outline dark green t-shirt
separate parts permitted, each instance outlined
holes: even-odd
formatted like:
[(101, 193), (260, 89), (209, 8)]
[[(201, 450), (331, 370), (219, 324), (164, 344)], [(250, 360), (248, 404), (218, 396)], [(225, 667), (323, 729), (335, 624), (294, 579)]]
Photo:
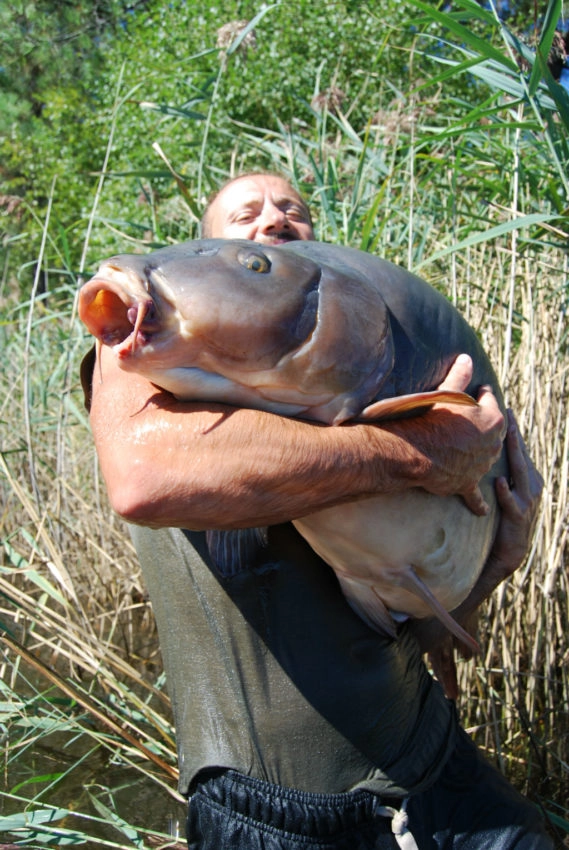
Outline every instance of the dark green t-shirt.
[[(363, 786), (387, 796), (398, 797), (422, 790), (435, 781), (455, 745), (457, 726), (455, 711), (426, 669), (417, 644), (403, 625), (396, 641), (373, 631), (349, 608), (333, 572), (289, 524), (269, 529), (269, 545), (250, 566), (231, 578), (221, 578), (212, 566), (203, 532), (132, 527), (132, 534), (155, 613), (175, 720), (180, 770), (180, 791), (187, 795), (201, 769), (225, 766), (270, 782), (315, 793), (338, 793)], [(90, 350), (80, 369), (88, 409), (96, 350)]]
[(374, 632), (352, 612), (331, 569), (324, 564), (289, 524), (269, 529), (269, 546), (254, 565), (231, 578), (221, 578), (211, 565), (203, 533), (172, 529), (131, 528), (156, 617), (176, 727), (180, 769), (180, 790), (187, 795), (197, 774), (202, 768), (227, 767), (271, 782), (311, 792), (336, 793), (363, 786), (396, 798), (428, 786), (436, 779), (455, 743), (456, 713), (424, 666), (417, 644), (403, 625), (397, 641)]

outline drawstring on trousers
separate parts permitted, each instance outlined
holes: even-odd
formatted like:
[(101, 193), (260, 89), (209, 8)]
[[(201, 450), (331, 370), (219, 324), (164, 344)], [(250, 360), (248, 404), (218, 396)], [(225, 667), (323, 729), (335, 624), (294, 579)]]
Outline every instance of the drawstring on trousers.
[(400, 810), (393, 807), (382, 805), (378, 808), (378, 813), (382, 816), (391, 818), (391, 824), (392, 832), (399, 847), (403, 850), (418, 850), (418, 847), (408, 825), (409, 821), (408, 815), (406, 810), (408, 798), (403, 800)]

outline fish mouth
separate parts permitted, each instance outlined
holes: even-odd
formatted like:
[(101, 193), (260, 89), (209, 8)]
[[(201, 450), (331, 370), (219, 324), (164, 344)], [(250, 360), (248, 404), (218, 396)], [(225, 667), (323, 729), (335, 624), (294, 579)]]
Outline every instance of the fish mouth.
[(85, 284), (80, 291), (78, 302), (78, 314), (90, 332), (100, 343), (114, 348), (119, 357), (124, 357), (135, 353), (137, 349), (146, 346), (160, 329), (161, 324), (159, 312), (155, 301), (147, 290), (147, 284), (140, 278), (134, 281), (117, 280), (112, 271), (117, 271), (124, 278), (124, 273), (110, 268), (102, 270), (110, 274), (99, 274)]

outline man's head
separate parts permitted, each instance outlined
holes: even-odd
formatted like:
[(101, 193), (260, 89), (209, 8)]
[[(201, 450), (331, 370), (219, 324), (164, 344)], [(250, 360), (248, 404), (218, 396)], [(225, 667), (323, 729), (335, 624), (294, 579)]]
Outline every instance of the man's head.
[(248, 173), (228, 181), (210, 200), (202, 219), (202, 237), (207, 238), (235, 238), (248, 239), (265, 244), (276, 244), (297, 240), (313, 240), (314, 236), (311, 217), (307, 205), (295, 189), (281, 176), (271, 173)]

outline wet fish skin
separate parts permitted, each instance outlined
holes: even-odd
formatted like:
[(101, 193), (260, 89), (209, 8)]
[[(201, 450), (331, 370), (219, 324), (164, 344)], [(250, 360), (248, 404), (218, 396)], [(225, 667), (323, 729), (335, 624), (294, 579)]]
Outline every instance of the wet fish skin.
[[(181, 399), (214, 400), (337, 425), (349, 420), (398, 415), (432, 403), (439, 397), (429, 395), (442, 381), (460, 352), (471, 354), (475, 368), (468, 398), (452, 394), (447, 398), (470, 403), (481, 385), (490, 383), (503, 407), (495, 373), (476, 335), (447, 299), (419, 278), (398, 267), (358, 250), (313, 242), (296, 242), (270, 247), (239, 240), (198, 240), (144, 255), (123, 255), (107, 261), (80, 292), (78, 313), (102, 344), (111, 344), (123, 369), (137, 371)], [(504, 456), (481, 484), (492, 511), (487, 518), (474, 517), (457, 497), (442, 498), (417, 490), (393, 496), (374, 496), (295, 520), (296, 528), (335, 571), (350, 605), (373, 627), (394, 635), (393, 610), (420, 617), (435, 614), (472, 649), (473, 641), (446, 614), (464, 600), (480, 574), (497, 528), (498, 511), (494, 494), (494, 479), (506, 470)], [(217, 546), (215, 533), (208, 534), (213, 547), (225, 553), (221, 569), (229, 575), (242, 566), (231, 562), (231, 533), (223, 532), (223, 546)], [(406, 409), (400, 399), (410, 394)]]
[[(78, 304), (79, 314), (89, 329), (103, 344), (111, 344), (124, 370), (138, 371), (180, 398), (225, 401), (326, 422), (338, 422), (360, 412), (366, 400), (373, 397), (385, 374), (390, 373), (393, 354), (387, 314), (380, 292), (355, 275), (350, 280), (315, 262), (309, 256), (291, 255), (281, 246), (270, 248), (242, 240), (203, 240), (161, 249), (149, 255), (121, 255), (104, 262), (93, 279), (82, 286)], [(132, 316), (136, 309), (146, 309), (152, 302), (153, 322), (143, 322), (134, 336)], [(338, 336), (359, 341), (344, 362), (338, 359)], [(357, 288), (363, 312), (356, 320), (350, 306), (350, 291)], [(260, 261), (260, 271), (249, 268)]]

